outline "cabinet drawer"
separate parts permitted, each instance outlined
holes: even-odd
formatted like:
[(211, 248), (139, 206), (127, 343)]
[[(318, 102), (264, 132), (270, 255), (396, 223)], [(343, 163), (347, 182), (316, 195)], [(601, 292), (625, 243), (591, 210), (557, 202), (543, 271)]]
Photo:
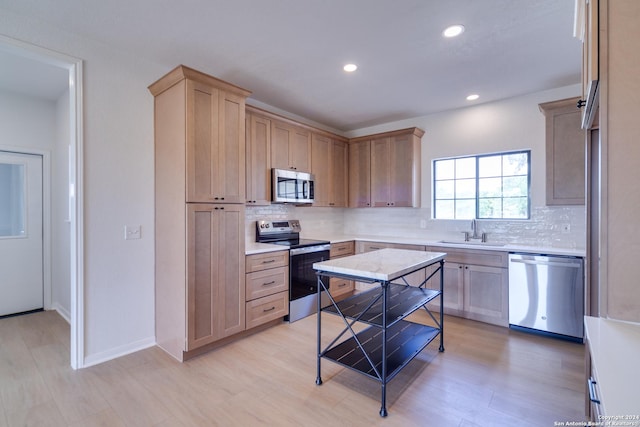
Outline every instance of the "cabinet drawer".
[(427, 250), (434, 252), (443, 252), (447, 254), (446, 259), (447, 262), (453, 262), (463, 264), (469, 264), (493, 267), (508, 268), (508, 253), (488, 250), (476, 250), (454, 249), (446, 247), (428, 247)]
[(357, 252), (359, 253), (372, 251), (386, 248), (390, 248), (410, 250), (425, 251), (425, 246), (420, 245), (406, 244), (393, 243), (385, 242), (370, 242), (360, 241), (358, 243)]
[(246, 300), (248, 301), (276, 293), (286, 291), (288, 290), (288, 268), (284, 267), (279, 267), (248, 273), (246, 275)]
[(341, 257), (342, 256), (353, 255), (355, 252), (355, 241), (348, 241), (346, 242), (335, 243), (331, 244), (330, 255), (331, 258)]
[(334, 298), (341, 295), (353, 292), (355, 285), (353, 280), (347, 280), (340, 278), (334, 278), (336, 277), (330, 279), (330, 285), (329, 289), (331, 294)]
[(246, 303), (246, 328), (249, 329), (270, 321), (286, 316), (288, 313), (288, 292), (282, 292), (271, 295), (251, 301)]
[(279, 251), (277, 252), (272, 252), (250, 255), (246, 256), (246, 272), (248, 273), (277, 267), (288, 266), (289, 262), (289, 255), (288, 251)]

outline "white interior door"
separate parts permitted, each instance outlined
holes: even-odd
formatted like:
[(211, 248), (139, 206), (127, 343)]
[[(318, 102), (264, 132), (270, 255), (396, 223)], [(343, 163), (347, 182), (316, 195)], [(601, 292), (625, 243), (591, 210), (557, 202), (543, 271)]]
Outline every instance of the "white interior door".
[(43, 199), (42, 156), (38, 155), (6, 152), (0, 151), (0, 316), (44, 308), (43, 294), (44, 290), (43, 273)]

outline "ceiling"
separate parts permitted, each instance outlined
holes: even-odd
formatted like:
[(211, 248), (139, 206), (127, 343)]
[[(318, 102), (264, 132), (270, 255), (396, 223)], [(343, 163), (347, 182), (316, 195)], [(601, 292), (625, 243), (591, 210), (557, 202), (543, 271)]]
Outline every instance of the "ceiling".
[[(480, 94), (476, 104), (579, 83), (581, 66), (581, 42), (573, 37), (574, 0), (191, 0), (0, 0), (0, 8), (39, 20), (167, 67), (167, 71), (179, 64), (190, 66), (252, 91), (251, 99), (302, 116), (342, 132), (471, 105), (465, 98), (470, 93)], [(467, 30), (458, 38), (444, 39), (440, 33), (450, 24), (463, 24)], [(348, 74), (341, 69), (349, 61), (360, 66), (356, 72)]]

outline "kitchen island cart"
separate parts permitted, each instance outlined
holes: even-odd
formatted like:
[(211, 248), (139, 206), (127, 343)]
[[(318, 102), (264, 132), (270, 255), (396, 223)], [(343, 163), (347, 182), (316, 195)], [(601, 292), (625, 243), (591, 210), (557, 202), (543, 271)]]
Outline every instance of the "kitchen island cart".
[[(317, 328), (317, 373), (316, 384), (321, 385), (321, 358), (327, 359), (381, 382), (381, 416), (386, 416), (386, 384), (392, 379), (417, 355), (439, 335), (439, 351), (444, 352), (443, 327), (443, 310), (442, 306), (445, 253), (407, 250), (387, 248), (380, 250), (312, 264), (317, 273), (318, 293), (326, 291), (332, 303), (323, 309), (318, 305)], [(335, 301), (329, 294), (329, 280), (333, 277), (380, 285), (340, 301)], [(340, 316), (346, 326), (328, 345), (323, 346), (321, 340), (322, 312)], [(421, 308), (428, 312), (434, 326), (407, 321), (407, 316)], [(425, 281), (418, 286), (411, 286), (405, 279), (407, 275), (422, 269), (429, 271)], [(426, 305), (439, 297), (439, 316), (435, 316)], [(429, 289), (427, 282), (439, 277), (439, 289)], [(368, 326), (358, 333), (353, 329), (357, 322)]]

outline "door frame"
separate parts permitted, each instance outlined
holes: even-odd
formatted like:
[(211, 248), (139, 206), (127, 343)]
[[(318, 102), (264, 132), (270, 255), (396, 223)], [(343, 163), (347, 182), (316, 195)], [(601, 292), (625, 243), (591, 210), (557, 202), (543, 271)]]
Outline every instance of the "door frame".
[[(69, 179), (70, 265), (70, 364), (73, 369), (84, 368), (84, 249), (83, 164), (83, 60), (28, 43), (0, 35), (0, 49), (18, 55), (68, 70), (69, 76), (69, 147)], [(47, 231), (43, 236), (43, 265), (45, 273), (45, 305), (51, 305), (51, 265), (50, 230), (51, 225), (50, 210), (50, 185), (48, 181), (43, 189), (43, 214), (46, 205), (48, 214), (44, 214), (43, 225)], [(43, 155), (43, 176), (50, 177), (50, 153), (39, 150), (26, 150), (20, 147), (17, 151)], [(13, 150), (7, 147), (7, 151), (16, 151), (16, 146)]]

